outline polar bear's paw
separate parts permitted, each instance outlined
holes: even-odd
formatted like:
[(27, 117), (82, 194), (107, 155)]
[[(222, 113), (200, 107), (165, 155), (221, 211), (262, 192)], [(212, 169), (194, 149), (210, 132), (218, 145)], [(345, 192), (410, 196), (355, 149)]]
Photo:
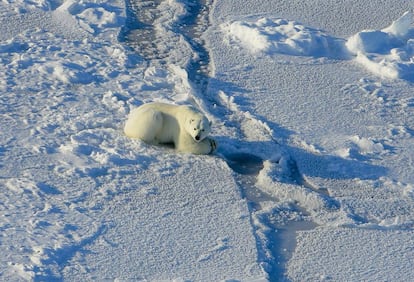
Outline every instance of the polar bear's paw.
[(213, 153), (217, 148), (217, 142), (213, 139), (209, 139), (210, 144), (211, 148), (210, 154), (211, 153)]

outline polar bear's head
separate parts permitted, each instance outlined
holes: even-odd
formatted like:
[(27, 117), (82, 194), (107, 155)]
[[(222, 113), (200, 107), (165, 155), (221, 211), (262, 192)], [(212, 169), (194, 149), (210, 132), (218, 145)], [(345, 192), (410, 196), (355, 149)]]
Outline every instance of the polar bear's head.
[(210, 133), (211, 129), (211, 122), (203, 115), (198, 113), (194, 115), (187, 119), (186, 126), (186, 131), (191, 135), (194, 140), (194, 141), (199, 142), (206, 138), (209, 133)]

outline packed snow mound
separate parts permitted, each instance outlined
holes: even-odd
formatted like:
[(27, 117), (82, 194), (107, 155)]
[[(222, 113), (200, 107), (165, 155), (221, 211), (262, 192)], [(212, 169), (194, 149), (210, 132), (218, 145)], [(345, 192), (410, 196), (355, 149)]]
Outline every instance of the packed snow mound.
[(308, 27), (294, 21), (290, 21), (285, 19), (262, 17), (264, 18), (254, 19), (243, 21), (236, 21), (229, 23), (223, 25), (223, 29), (230, 39), (241, 45), (245, 48), (254, 53), (277, 54), (284, 54), (296, 56), (328, 57), (345, 57), (347, 53), (343, 51), (345, 40), (333, 37), (320, 30)]
[(413, 18), (413, 13), (407, 12), (388, 27), (381, 30), (364, 30), (350, 37), (347, 42), (346, 45), (350, 52), (356, 55), (356, 60), (376, 75), (386, 78), (401, 78), (409, 80), (414, 80), (414, 29), (412, 28)]
[(414, 82), (414, 29), (412, 28), (413, 18), (413, 12), (406, 12), (389, 26), (381, 30), (364, 30), (346, 39), (334, 37), (321, 30), (305, 26), (297, 22), (279, 18), (259, 17), (251, 17), (245, 20), (234, 21), (223, 24), (222, 28), (230, 45), (237, 44), (255, 55), (262, 54), (270, 55), (283, 54), (293, 56), (324, 57), (347, 60), (353, 58), (371, 72), (383, 78), (395, 79), (400, 78)]
[(404, 40), (409, 34), (411, 24), (413, 20), (413, 16), (411, 12), (407, 12), (397, 20), (393, 22), (390, 26), (381, 30), (365, 30), (358, 33), (354, 35), (349, 38), (346, 44), (347, 48), (353, 53), (356, 54), (360, 52), (363, 53), (387, 53), (390, 49), (403, 46), (407, 40)]

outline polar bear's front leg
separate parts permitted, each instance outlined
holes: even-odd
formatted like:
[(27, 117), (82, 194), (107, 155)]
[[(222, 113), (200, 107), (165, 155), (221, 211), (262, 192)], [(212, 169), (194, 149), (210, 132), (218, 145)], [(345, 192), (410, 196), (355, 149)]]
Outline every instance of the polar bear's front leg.
[(214, 152), (217, 148), (217, 144), (215, 140), (207, 137), (205, 139), (198, 143), (195, 143), (198, 145), (198, 149), (195, 151), (199, 151), (197, 152), (193, 152), (196, 154), (210, 154)]
[(203, 154), (205, 155), (213, 153), (216, 149), (217, 148), (217, 144), (215, 140), (207, 137), (203, 140), (199, 142), (196, 142), (191, 139), (188, 139), (187, 142), (183, 142), (179, 144), (176, 147), (177, 150), (183, 152), (197, 154)]
[(205, 138), (210, 142), (211, 152), (210, 150), (209, 154), (214, 152), (217, 148), (217, 143), (214, 139), (210, 138)]

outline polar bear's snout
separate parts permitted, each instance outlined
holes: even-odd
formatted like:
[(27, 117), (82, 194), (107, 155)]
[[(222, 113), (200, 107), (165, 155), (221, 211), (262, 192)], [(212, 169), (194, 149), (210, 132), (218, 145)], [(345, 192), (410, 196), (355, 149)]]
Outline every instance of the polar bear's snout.
[(192, 136), (195, 142), (197, 142), (197, 143), (203, 140), (204, 138), (204, 137), (200, 131), (200, 133), (196, 134), (198, 135)]

